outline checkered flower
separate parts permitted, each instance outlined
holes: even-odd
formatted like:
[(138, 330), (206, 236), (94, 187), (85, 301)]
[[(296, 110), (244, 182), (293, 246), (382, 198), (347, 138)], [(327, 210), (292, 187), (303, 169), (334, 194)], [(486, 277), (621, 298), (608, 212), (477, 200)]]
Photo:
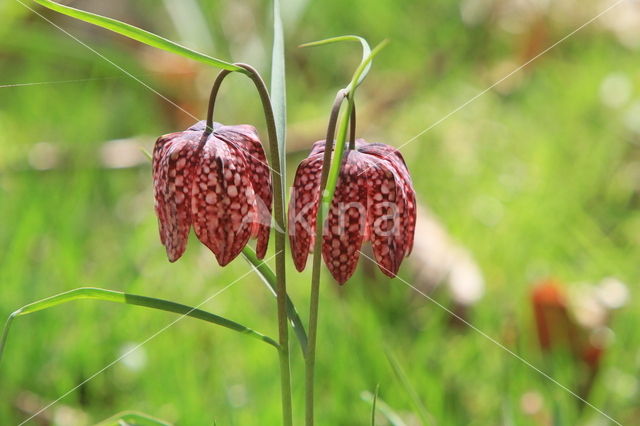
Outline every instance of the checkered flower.
[(272, 191), (270, 174), (264, 151), (254, 127), (248, 125), (226, 126), (214, 122), (213, 132), (207, 134), (205, 121), (201, 121), (184, 131), (161, 136), (156, 142), (153, 154), (153, 181), (155, 197), (155, 210), (158, 217), (161, 243), (165, 246), (169, 260), (173, 262), (180, 258), (185, 250), (189, 232), (192, 225), (199, 240), (211, 250), (221, 266), (226, 265), (238, 255), (251, 237), (257, 238), (256, 252), (259, 258), (264, 258), (268, 242), (271, 218)]
[[(391, 277), (396, 276), (402, 260), (412, 250), (415, 227), (416, 211), (415, 193), (405, 162), (397, 149), (381, 143), (368, 143), (359, 138), (354, 149), (345, 153), (339, 179), (323, 232), (322, 252), (323, 258), (332, 276), (341, 284), (347, 281), (356, 268), (363, 242), (370, 240), (375, 259), (383, 273)], [(309, 253), (313, 249), (319, 196), (319, 189), (325, 141), (318, 141), (313, 146), (310, 154), (298, 167), (294, 182), (293, 192), (289, 207), (289, 232), (295, 266), (299, 272), (304, 269)]]

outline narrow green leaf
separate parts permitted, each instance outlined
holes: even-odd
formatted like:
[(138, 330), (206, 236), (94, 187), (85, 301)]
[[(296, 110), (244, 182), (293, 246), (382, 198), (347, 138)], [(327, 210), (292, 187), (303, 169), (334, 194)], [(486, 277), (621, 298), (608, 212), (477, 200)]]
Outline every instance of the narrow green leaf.
[[(280, 161), (280, 170), (282, 177), (286, 176), (286, 76), (285, 61), (284, 36), (280, 10), (280, 4), (279, 0), (273, 0), (273, 38), (272, 59), (271, 74), (270, 97), (275, 120), (275, 124), (278, 142)], [(283, 194), (285, 193), (285, 179), (281, 179)]]
[(379, 384), (377, 384), (373, 398), (372, 404), (371, 419), (371, 426), (375, 426), (375, 422), (376, 406), (377, 401), (379, 392)]
[[(275, 274), (264, 261), (258, 259), (254, 251), (250, 247), (246, 246), (243, 250), (243, 255), (248, 262), (254, 266), (256, 272), (267, 286), (274, 297), (276, 297), (276, 288), (277, 284)], [(307, 340), (306, 331), (294, 305), (288, 295), (287, 298), (287, 315), (301, 348), (303, 354), (306, 354)]]
[(385, 39), (381, 42), (365, 57), (364, 56), (362, 61), (354, 73), (351, 81), (348, 87), (349, 96), (353, 96), (355, 94), (355, 90), (360, 84), (367, 75), (374, 57), (385, 47), (388, 45), (389, 41)]
[(271, 338), (226, 318), (192, 307), (171, 301), (99, 288), (83, 287), (59, 294), (29, 304), (13, 312), (6, 321), (2, 337), (0, 339), (0, 360), (4, 349), (10, 328), (15, 318), (60, 305), (75, 300), (90, 299), (113, 302), (146, 307), (164, 311), (171, 312), (194, 318), (218, 325), (263, 341), (279, 349), (279, 344)]
[(375, 407), (375, 410), (381, 412), (391, 425), (396, 426), (407, 426), (400, 416), (385, 402), (378, 396), (372, 394), (368, 391), (363, 391), (361, 394), (361, 399)]
[(362, 49), (362, 59), (361, 64), (367, 62), (354, 87), (349, 86), (352, 89), (360, 85), (368, 73), (371, 67), (371, 60), (367, 58), (371, 57), (371, 50), (367, 41), (362, 37), (354, 35), (345, 35), (307, 43), (301, 45), (298, 47), (314, 47), (344, 41), (353, 41), (360, 42)]
[(179, 44), (150, 32), (126, 23), (113, 19), (60, 4), (50, 0), (33, 0), (45, 7), (63, 14), (101, 27), (148, 45), (173, 53), (210, 65), (223, 69), (245, 73), (245, 70), (230, 63), (204, 54), (183, 46)]
[(326, 186), (322, 196), (322, 202), (321, 211), (323, 215), (328, 209), (333, 198), (341, 167), (341, 161), (344, 151), (349, 121), (349, 116), (354, 104), (355, 91), (359, 82), (370, 64), (373, 58), (389, 43), (385, 40), (377, 45), (361, 63), (354, 73), (351, 81), (348, 87), (348, 106), (346, 110), (342, 115), (340, 120), (330, 168)]
[(385, 352), (388, 360), (396, 377), (408, 395), (419, 417), (424, 425), (428, 425), (433, 424), (433, 419), (422, 402), (414, 387), (412, 386), (408, 377), (401, 365), (389, 348), (385, 348)]
[(128, 411), (119, 413), (97, 424), (96, 426), (171, 426), (171, 424), (169, 423), (153, 417), (142, 413), (131, 411)]

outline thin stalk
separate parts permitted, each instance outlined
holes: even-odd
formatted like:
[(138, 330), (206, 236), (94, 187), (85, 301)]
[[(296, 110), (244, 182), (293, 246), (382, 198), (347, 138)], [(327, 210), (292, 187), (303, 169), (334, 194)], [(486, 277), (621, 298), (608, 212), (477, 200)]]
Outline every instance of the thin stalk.
[(257, 71), (249, 65), (239, 63), (235, 64), (247, 71), (246, 75), (252, 80), (260, 96), (266, 121), (270, 148), (270, 158), (274, 196), (275, 244), (276, 279), (277, 283), (276, 290), (279, 339), (279, 351), (281, 382), (283, 421), (284, 426), (292, 426), (291, 385), (287, 312), (286, 271), (286, 227), (284, 209), (285, 202), (284, 198), (278, 140), (274, 114), (268, 90), (263, 80)]
[[(305, 359), (305, 425), (310, 426), (314, 424), (314, 380), (319, 300), (319, 292), (321, 257), (322, 235), (324, 220), (326, 215), (325, 206), (321, 203), (316, 220), (316, 236), (314, 244), (310, 303), (310, 307), (307, 349)], [(320, 195), (324, 192), (328, 178), (337, 120), (341, 106), (346, 96), (345, 90), (340, 90), (337, 94), (332, 108), (327, 131), (320, 185)], [(341, 161), (340, 157), (334, 156), (334, 161)]]
[[(351, 123), (351, 146), (355, 147), (355, 107), (354, 98), (356, 89), (368, 71), (372, 58), (386, 45), (386, 41), (382, 41), (374, 50), (369, 52), (367, 42), (363, 43), (364, 52), (362, 61), (356, 70), (348, 87), (338, 92), (331, 111), (325, 142), (325, 148), (321, 173), (319, 206), (316, 221), (316, 232), (312, 268), (312, 276), (307, 350), (305, 358), (305, 425), (310, 426), (314, 425), (314, 381), (318, 314), (319, 306), (319, 287), (324, 220), (328, 212), (340, 173), (349, 123)], [(346, 111), (341, 118), (336, 138), (336, 127), (340, 109), (346, 97), (348, 104)], [(349, 36), (345, 38), (335, 38), (306, 45), (317, 45), (353, 38)]]
[(349, 144), (349, 148), (347, 149), (351, 150), (355, 149), (356, 131), (356, 110), (355, 103), (354, 103), (350, 112), (350, 129)]
[(213, 115), (215, 106), (215, 102), (220, 88), (223, 80), (232, 72), (227, 70), (221, 70), (215, 80), (211, 90), (210, 95), (207, 114), (206, 125), (206, 133), (208, 134), (213, 131)]

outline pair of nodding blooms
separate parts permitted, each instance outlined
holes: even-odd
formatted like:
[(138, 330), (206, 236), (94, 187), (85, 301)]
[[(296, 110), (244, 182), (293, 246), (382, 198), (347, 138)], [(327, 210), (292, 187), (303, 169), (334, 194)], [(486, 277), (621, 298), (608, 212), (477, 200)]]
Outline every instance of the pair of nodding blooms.
[[(257, 238), (256, 253), (259, 259), (264, 258), (268, 243), (271, 219), (272, 193), (270, 171), (263, 148), (255, 128), (249, 125), (224, 126), (216, 122), (208, 132), (203, 120), (184, 131), (161, 136), (156, 142), (153, 154), (153, 178), (156, 213), (158, 217), (161, 241), (172, 263), (184, 253), (191, 225), (199, 240), (211, 250), (222, 267), (238, 256), (251, 237)], [(340, 174), (323, 232), (322, 255), (331, 275), (342, 285), (355, 271), (363, 242), (370, 241), (375, 259), (384, 274), (395, 277), (402, 260), (412, 250), (416, 215), (415, 194), (407, 167), (398, 150), (385, 144), (368, 143), (360, 139), (344, 155)], [(320, 182), (326, 141), (318, 141), (297, 169), (289, 209), (289, 235), (294, 262), (298, 272), (303, 270), (314, 243), (316, 218), (320, 196)]]

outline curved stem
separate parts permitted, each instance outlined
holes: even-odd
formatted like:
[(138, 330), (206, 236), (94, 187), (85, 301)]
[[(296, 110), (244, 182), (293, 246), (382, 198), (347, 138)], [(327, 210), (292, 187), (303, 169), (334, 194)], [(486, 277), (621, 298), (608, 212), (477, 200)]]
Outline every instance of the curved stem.
[(276, 291), (279, 338), (279, 349), (283, 419), (284, 425), (288, 426), (292, 425), (291, 386), (287, 313), (286, 272), (286, 259), (285, 255), (286, 245), (286, 228), (284, 210), (284, 199), (282, 177), (280, 163), (278, 141), (274, 115), (267, 87), (259, 74), (254, 68), (247, 64), (237, 63), (236, 65), (247, 71), (246, 75), (253, 81), (261, 100), (266, 121), (269, 141), (269, 151), (274, 194), (275, 246), (276, 277), (277, 281)]
[(356, 110), (355, 103), (353, 103), (350, 113), (350, 128), (349, 145), (348, 149), (351, 150), (355, 149), (356, 131)]
[(231, 72), (227, 70), (221, 70), (215, 80), (210, 93), (207, 115), (206, 120), (206, 133), (208, 134), (213, 131), (213, 114), (218, 93), (220, 88), (223, 81)]
[[(305, 425), (310, 426), (314, 424), (314, 382), (315, 362), (319, 300), (319, 290), (321, 263), (322, 232), (326, 213), (324, 204), (319, 199), (320, 204), (316, 219), (316, 234), (314, 246), (312, 269), (312, 275), (307, 349), (305, 359)], [(328, 178), (337, 120), (341, 106), (346, 96), (346, 90), (340, 90), (337, 94), (331, 112), (325, 142), (325, 146), (320, 185), (320, 195), (324, 192)], [(341, 161), (340, 157), (333, 160)]]

